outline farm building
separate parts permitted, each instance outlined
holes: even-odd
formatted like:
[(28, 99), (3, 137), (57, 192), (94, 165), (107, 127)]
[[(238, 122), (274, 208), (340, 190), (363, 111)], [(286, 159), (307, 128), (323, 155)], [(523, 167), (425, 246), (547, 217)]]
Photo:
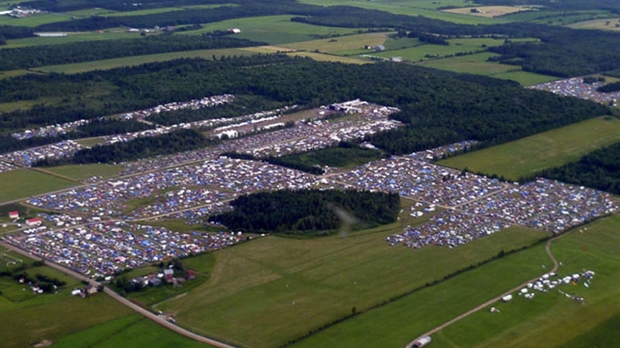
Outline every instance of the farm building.
[(10, 212), (9, 213), (9, 218), (12, 219), (19, 219), (19, 212), (17, 211), (12, 211)]

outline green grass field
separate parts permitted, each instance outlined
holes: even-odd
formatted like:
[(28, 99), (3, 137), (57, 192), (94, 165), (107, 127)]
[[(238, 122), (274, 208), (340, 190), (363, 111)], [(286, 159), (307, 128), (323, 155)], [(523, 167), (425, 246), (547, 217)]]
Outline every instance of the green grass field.
[(85, 165), (65, 165), (63, 166), (46, 168), (47, 171), (72, 178), (78, 180), (83, 180), (88, 179), (94, 176), (99, 176), (106, 178), (118, 175), (123, 166), (119, 165), (94, 164), (89, 164)]
[(544, 75), (540, 74), (523, 71), (511, 71), (509, 72), (499, 73), (491, 76), (493, 77), (503, 79), (512, 80), (517, 82), (524, 86), (531, 86), (560, 79), (560, 78), (548, 75)]
[(502, 175), (509, 180), (515, 180), (525, 176), (530, 176), (544, 169), (556, 167), (579, 160), (583, 155), (600, 148), (620, 141), (620, 119), (607, 117), (600, 117), (557, 129), (478, 151), (440, 161), (439, 165), (462, 169), (467, 168), (473, 172)]
[(200, 34), (217, 30), (226, 30), (230, 28), (237, 28), (241, 30), (241, 34), (236, 34), (235, 37), (261, 42), (265, 42), (274, 45), (296, 42), (313, 40), (320, 36), (326, 37), (344, 35), (355, 33), (358, 29), (339, 28), (313, 25), (289, 21), (294, 16), (284, 15), (278, 16), (271, 16), (244, 18), (235, 19), (203, 24), (203, 29), (194, 31), (183, 32), (183, 34), (192, 35)]
[[(613, 31), (620, 31), (620, 22), (620, 18), (609, 18), (605, 19), (601, 19), (591, 20), (580, 22), (575, 23), (567, 26), (576, 29), (595, 29)], [(619, 26), (615, 26), (618, 24)]]
[(620, 238), (620, 216), (616, 215), (590, 224), (587, 230), (581, 233), (575, 231), (552, 244), (552, 251), (563, 264), (558, 271), (559, 276), (582, 272), (584, 268), (597, 272), (589, 289), (580, 283), (576, 286), (566, 285), (559, 288), (565, 292), (585, 297), (585, 306), (567, 298), (555, 290), (547, 294), (538, 293), (532, 301), (517, 296), (514, 301), (496, 306), (502, 312), (493, 314), (483, 310), (439, 332), (433, 339), (433, 346), (442, 347), (585, 347), (615, 347), (620, 341), (619, 321), (620, 317)]
[(38, 14), (23, 18), (14, 18), (6, 16), (2, 16), (2, 25), (8, 25), (30, 27), (36, 27), (40, 25), (51, 23), (71, 20), (72, 16), (62, 13), (47, 13), (45, 14)]
[(318, 51), (324, 53), (331, 53), (336, 54), (339, 52), (343, 52), (350, 53), (351, 51), (356, 52), (365, 52), (368, 50), (364, 50), (364, 45), (373, 46), (384, 44), (392, 32), (385, 32), (381, 33), (371, 33), (345, 36), (341, 37), (308, 41), (304, 42), (298, 42), (282, 45), (283, 47), (306, 51)]
[(82, 331), (65, 336), (55, 341), (53, 347), (63, 348), (86, 347), (97, 348), (138, 347), (185, 347), (192, 348), (205, 347), (205, 345), (186, 338), (175, 333), (137, 314), (130, 315), (106, 322)]
[[(600, 293), (580, 291), (586, 298), (586, 307), (564, 297), (539, 294), (530, 302), (518, 297), (512, 302), (497, 305), (501, 313), (492, 314), (484, 309), (433, 336), (432, 347), (553, 347), (593, 328), (619, 312), (618, 297), (620, 290), (617, 280), (620, 274), (618, 246), (620, 241), (617, 232), (620, 225), (619, 217), (615, 216), (589, 224), (587, 234), (574, 233), (552, 244), (552, 250), (565, 265), (560, 268), (559, 273), (581, 271), (583, 267), (594, 270), (597, 274), (592, 289), (601, 286)], [(550, 268), (551, 263), (542, 244), (499, 259), (403, 298), (380, 308), (365, 313), (314, 335), (298, 343), (293, 347), (403, 347), (412, 340), (431, 329), (533, 277), (540, 275)], [(537, 305), (541, 307), (530, 312), (539, 313), (540, 317), (528, 317), (526, 305), (532, 307)], [(607, 345), (587, 345), (583, 347), (607, 347)], [(616, 329), (612, 340), (619, 334)], [(546, 301), (548, 305), (539, 305)]]
[(520, 21), (551, 25), (564, 25), (602, 18), (613, 18), (618, 16), (606, 10), (583, 10), (581, 11), (533, 11), (517, 13), (504, 16), (502, 18), (509, 21)]
[(21, 169), (0, 173), (0, 203), (23, 198), (52, 191), (63, 189), (75, 185), (75, 183), (57, 177), (26, 169)]
[(104, 33), (90, 32), (68, 33), (68, 35), (64, 37), (35, 37), (11, 40), (6, 41), (8, 45), (0, 46), (0, 49), (4, 49), (42, 45), (54, 45), (77, 42), (109, 40), (123, 39), (140, 38), (140, 33), (131, 33), (126, 30), (113, 29), (102, 32)]
[(490, 24), (507, 22), (503, 19), (497, 18), (488, 18), (437, 11), (437, 7), (450, 6), (465, 6), (466, 2), (462, 0), (432, 1), (432, 0), (413, 1), (401, 0), (381, 0), (377, 1), (355, 0), (302, 0), (299, 2), (325, 6), (337, 6), (337, 5), (358, 7), (367, 9), (383, 11), (395, 14), (399, 14), (413, 16), (422, 16), (462, 24)]
[(384, 242), (385, 237), (415, 222), (406, 214), (402, 221), (375, 229), (352, 234), (347, 237), (338, 236), (306, 240), (271, 237), (262, 238), (214, 253), (216, 261), (210, 280), (185, 296), (168, 301), (157, 307), (163, 310), (178, 313), (178, 322), (193, 331), (229, 340), (236, 344), (254, 347), (272, 347), (280, 345), (326, 323), (351, 313), (352, 307), (360, 311), (440, 278), (468, 265), (494, 256), (502, 249), (509, 250), (528, 245), (547, 235), (542, 232), (519, 228), (513, 228), (459, 248), (453, 249), (431, 247), (418, 250), (401, 247), (390, 247)]
[(112, 69), (125, 66), (135, 66), (147, 63), (165, 61), (182, 58), (198, 58), (211, 59), (215, 55), (216, 57), (237, 55), (237, 56), (257, 54), (250, 51), (233, 48), (231, 49), (220, 49), (200, 50), (176, 52), (158, 54), (127, 57), (96, 61), (41, 67), (36, 69), (45, 72), (52, 72), (72, 74), (96, 70), (103, 70)]
[(371, 62), (354, 58), (341, 56), (311, 52), (293, 52), (291, 53), (287, 53), (287, 55), (292, 56), (300, 56), (307, 57), (320, 62), (335, 62), (351, 64), (367, 64)]

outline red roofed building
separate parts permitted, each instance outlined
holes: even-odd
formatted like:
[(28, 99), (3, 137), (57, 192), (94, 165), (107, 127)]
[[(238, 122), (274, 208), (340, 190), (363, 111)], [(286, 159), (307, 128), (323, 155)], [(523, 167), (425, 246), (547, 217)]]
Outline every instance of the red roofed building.
[(18, 219), (19, 217), (19, 212), (17, 211), (13, 211), (9, 212), (9, 218), (12, 219)]
[(26, 220), (26, 225), (29, 226), (36, 226), (41, 225), (42, 221), (41, 218), (31, 218)]

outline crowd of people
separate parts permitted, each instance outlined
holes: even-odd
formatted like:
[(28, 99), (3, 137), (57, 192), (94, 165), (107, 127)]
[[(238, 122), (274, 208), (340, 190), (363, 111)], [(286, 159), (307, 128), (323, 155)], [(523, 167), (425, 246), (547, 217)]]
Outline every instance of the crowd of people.
[(79, 150), (85, 148), (84, 146), (79, 143), (72, 140), (66, 140), (56, 143), (42, 146), (0, 155), (0, 162), (7, 162), (15, 165), (28, 167), (38, 161), (45, 159), (56, 159), (70, 157), (74, 155)]
[(91, 121), (82, 119), (79, 120), (62, 124), (50, 125), (31, 130), (25, 130), (21, 132), (17, 132), (12, 134), (15, 139), (22, 140), (28, 139), (36, 137), (54, 137), (66, 134), (67, 133), (82, 125), (89, 123)]

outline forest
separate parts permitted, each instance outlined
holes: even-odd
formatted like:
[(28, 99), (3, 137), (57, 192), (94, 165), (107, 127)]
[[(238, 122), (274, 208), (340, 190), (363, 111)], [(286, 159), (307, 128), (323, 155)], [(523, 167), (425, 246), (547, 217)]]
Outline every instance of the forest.
[(592, 152), (584, 156), (577, 162), (571, 163), (560, 167), (547, 170), (540, 172), (537, 176), (543, 176), (547, 178), (556, 180), (581, 186), (585, 186), (601, 190), (615, 194), (620, 194), (620, 143), (615, 144)]
[(22, 38), (33, 37), (34, 29), (30, 28), (15, 26), (4, 25), (0, 25), (0, 45), (6, 44), (5, 40), (10, 39), (18, 39)]
[[(90, 119), (109, 114), (138, 110), (173, 101), (184, 101), (215, 94), (254, 95), (288, 105), (316, 106), (358, 98), (379, 104), (399, 107), (403, 111), (393, 116), (407, 125), (400, 129), (371, 137), (373, 144), (395, 154), (402, 154), (469, 139), (482, 141), (489, 145), (508, 141), (601, 115), (610, 114), (610, 109), (599, 104), (574, 98), (564, 98), (549, 93), (524, 89), (516, 83), (473, 75), (462, 75), (400, 64), (386, 63), (363, 65), (349, 65), (338, 63), (321, 63), (305, 58), (276, 55), (265, 55), (210, 61), (198, 59), (173, 61), (73, 75), (29, 76), (0, 80), (0, 98), (20, 100), (27, 96), (67, 98), (67, 102), (60, 106), (40, 105), (29, 109), (0, 114), (0, 127), (5, 131), (38, 125), (62, 123), (84, 118)], [(92, 100), (73, 98), (91, 90), (109, 89), (112, 93), (92, 95)]]
[[(365, 228), (395, 222), (400, 210), (400, 199), (398, 194), (348, 190), (300, 190), (296, 191), (282, 190), (283, 191), (263, 192), (239, 197), (231, 202), (233, 211), (210, 217), (210, 221), (223, 224), (232, 230), (239, 230), (247, 232), (271, 232), (298, 235), (317, 235), (309, 232), (330, 231), (338, 229), (346, 231), (360, 227)], [(325, 232), (318, 235), (325, 235)]]
[(119, 142), (109, 145), (98, 145), (92, 148), (79, 150), (71, 158), (59, 159), (45, 159), (37, 162), (32, 166), (39, 167), (44, 167), (68, 164), (111, 163), (118, 163), (128, 161), (137, 160), (143, 158), (169, 154), (203, 148), (207, 146), (215, 144), (215, 140), (211, 140), (206, 138), (201, 134), (193, 130), (186, 130), (182, 129), (177, 131), (157, 136), (139, 138), (125, 142)]
[(0, 50), (0, 71), (7, 70), (33, 68), (41, 66), (67, 64), (89, 61), (101, 60), (122, 57), (182, 51), (209, 49), (244, 47), (261, 45), (265, 43), (253, 42), (249, 40), (209, 35), (184, 35), (162, 34), (150, 36), (144, 38), (109, 40), (70, 43), (58, 45), (40, 45), (6, 49)]
[(598, 93), (599, 92), (606, 93), (610, 93), (620, 91), (620, 81), (617, 82), (611, 83), (609, 83), (597, 88)]

